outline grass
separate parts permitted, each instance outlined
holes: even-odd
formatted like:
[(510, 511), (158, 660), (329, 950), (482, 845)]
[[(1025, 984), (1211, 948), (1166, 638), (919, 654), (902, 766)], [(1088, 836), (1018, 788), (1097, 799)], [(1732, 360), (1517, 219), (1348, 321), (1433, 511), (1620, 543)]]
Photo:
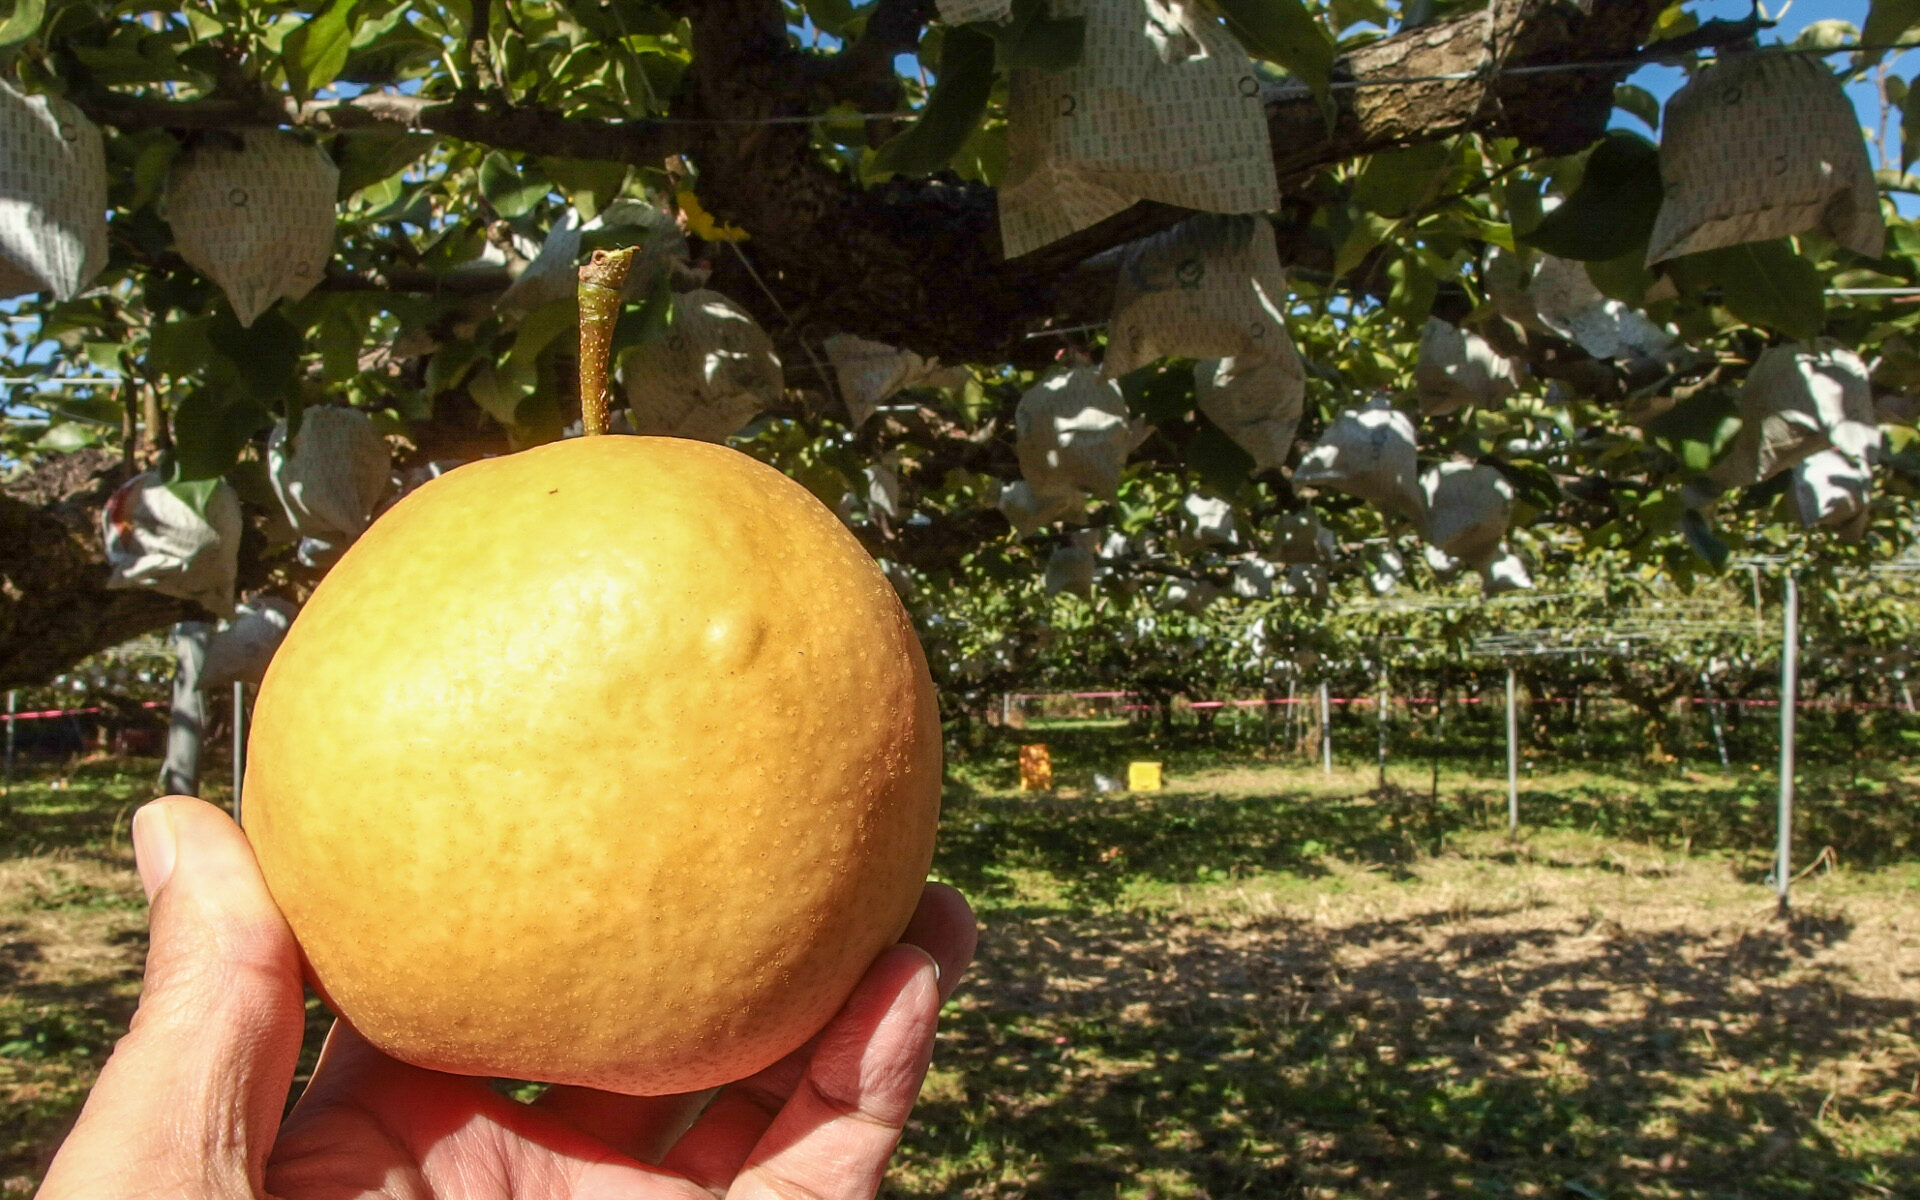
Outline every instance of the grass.
[[(984, 927), (978, 970), (948, 1012), (932, 1074), (889, 1181), (891, 1194), (910, 1197), (1537, 1196), (1867, 1197), (1920, 1195), (1920, 773), (1896, 757), (1806, 754), (1801, 859), (1828, 845), (1835, 853), (1797, 884), (1792, 919), (1777, 920), (1768, 888), (1772, 775), (1699, 766), (1601, 768), (1573, 753), (1539, 754), (1523, 790), (1523, 836), (1506, 836), (1504, 786), (1484, 746), (1395, 769), (1381, 791), (1370, 767), (1325, 776), (1243, 730), (1157, 743), (1138, 730), (1082, 722), (1021, 732), (953, 763), (936, 872), (973, 896)], [(125, 819), (151, 777), (151, 764), (104, 762), (37, 777), (13, 793), (0, 862), (0, 1191), (27, 1193), (133, 1005), (145, 936)], [(1048, 740), (1062, 788), (1044, 797), (1013, 792), (1012, 744)], [(1167, 763), (1170, 788), (1152, 795), (1095, 794), (1093, 772), (1119, 776), (1136, 756)]]

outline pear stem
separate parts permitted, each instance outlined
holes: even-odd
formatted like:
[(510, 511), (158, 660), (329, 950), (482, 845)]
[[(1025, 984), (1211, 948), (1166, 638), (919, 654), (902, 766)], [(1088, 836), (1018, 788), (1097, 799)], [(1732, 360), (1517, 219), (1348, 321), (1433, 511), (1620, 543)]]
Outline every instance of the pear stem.
[(617, 250), (595, 250), (589, 262), (579, 267), (577, 292), (580, 318), (579, 393), (584, 435), (605, 435), (611, 430), (608, 390), (609, 356), (613, 332), (621, 310), (624, 286), (635, 251), (629, 247)]

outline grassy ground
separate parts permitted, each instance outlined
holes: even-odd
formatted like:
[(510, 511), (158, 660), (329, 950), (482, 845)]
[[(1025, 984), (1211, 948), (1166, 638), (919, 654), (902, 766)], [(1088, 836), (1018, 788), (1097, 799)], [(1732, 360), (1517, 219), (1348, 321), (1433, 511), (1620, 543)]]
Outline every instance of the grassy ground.
[[(1011, 741), (955, 763), (937, 872), (974, 896), (985, 929), (978, 972), (949, 1014), (937, 1061), (889, 1185), (897, 1196), (1631, 1196), (1920, 1196), (1920, 771), (1891, 756), (1806, 772), (1801, 860), (1830, 845), (1835, 854), (1797, 884), (1793, 919), (1777, 921), (1764, 879), (1771, 840), (1771, 775), (1693, 766), (1625, 771), (1541, 758), (1525, 786), (1523, 836), (1506, 837), (1504, 788), (1478, 758), (1409, 763), (1379, 792), (1371, 768), (1325, 776), (1292, 760), (1262, 761), (1258, 741), (1153, 745), (1129, 731), (1081, 724), (1026, 732), (1051, 744), (1063, 789), (1045, 798), (1012, 792)], [(147, 762), (72, 768), (15, 790), (0, 844), (0, 1190), (25, 1193), (130, 1011), (143, 947), (143, 913), (126, 843), (126, 818), (152, 776)], [(1157, 796), (1094, 795), (1092, 773), (1121, 774), (1130, 756), (1166, 761), (1171, 785)]]

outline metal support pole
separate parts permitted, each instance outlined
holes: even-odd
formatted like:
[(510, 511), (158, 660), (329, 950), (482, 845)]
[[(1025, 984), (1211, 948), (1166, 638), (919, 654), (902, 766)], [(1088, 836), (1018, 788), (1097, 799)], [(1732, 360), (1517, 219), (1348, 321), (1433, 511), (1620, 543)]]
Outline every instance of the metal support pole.
[(1781, 736), (1778, 813), (1778, 840), (1775, 879), (1779, 910), (1784, 915), (1788, 909), (1791, 874), (1791, 850), (1795, 757), (1795, 720), (1797, 701), (1797, 649), (1798, 601), (1797, 581), (1790, 568), (1784, 576), (1780, 709)]
[(246, 721), (246, 702), (245, 683), (236, 680), (232, 686), (232, 718), (233, 722), (231, 812), (234, 821), (238, 823), (241, 818), (241, 797), (247, 736)]
[(1722, 704), (1714, 695), (1709, 677), (1703, 672), (1700, 677), (1702, 693), (1708, 712), (1720, 763), (1723, 769), (1730, 769), (1730, 760), (1725, 739), (1722, 715)]
[(1324, 774), (1331, 776), (1333, 769), (1332, 740), (1331, 736), (1329, 686), (1324, 680), (1319, 685), (1320, 736)]
[(13, 775), (16, 750), (16, 734), (17, 690), (9, 690), (7, 694), (5, 742), (5, 771), (4, 776), (5, 784), (10, 788)]
[(1508, 804), (1509, 826), (1510, 833), (1517, 832), (1519, 821), (1518, 790), (1518, 757), (1516, 682), (1516, 669), (1510, 666), (1506, 673), (1506, 721)]
[(1379, 673), (1377, 728), (1377, 757), (1378, 787), (1385, 789), (1387, 782), (1386, 768), (1387, 760), (1388, 722), (1388, 672), (1386, 660), (1383, 654)]

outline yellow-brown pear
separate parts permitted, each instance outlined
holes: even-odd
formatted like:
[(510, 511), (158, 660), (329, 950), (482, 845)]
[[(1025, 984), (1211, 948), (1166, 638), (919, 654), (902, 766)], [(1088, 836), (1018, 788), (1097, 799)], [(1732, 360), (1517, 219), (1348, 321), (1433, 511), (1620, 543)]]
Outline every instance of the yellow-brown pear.
[(744, 453), (679, 439), (594, 436), (470, 464), (424, 486), (376, 522), (322, 581), (273, 660), (259, 694), (243, 793), (245, 824), (268, 882), (331, 1005), (381, 1050), (424, 1067), (652, 1094), (698, 1089), (749, 1075), (797, 1048), (832, 1016), (875, 956), (903, 933), (929, 868), (939, 801), (941, 750), (937, 709), (921, 648), (889, 583), (852, 535), (805, 489)]

